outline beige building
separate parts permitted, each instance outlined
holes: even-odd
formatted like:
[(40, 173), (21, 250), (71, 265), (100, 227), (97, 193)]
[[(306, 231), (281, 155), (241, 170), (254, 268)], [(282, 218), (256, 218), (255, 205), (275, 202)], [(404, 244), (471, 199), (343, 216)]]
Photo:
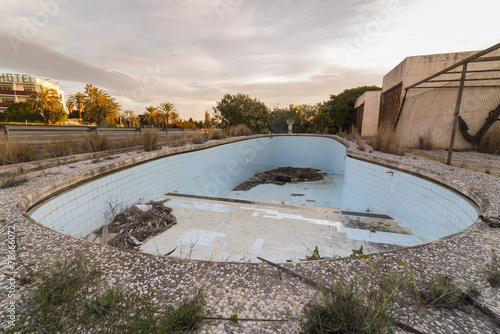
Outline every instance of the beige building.
[(25, 102), (32, 93), (37, 92), (37, 93), (41, 92), (41, 87), (44, 87), (48, 89), (53, 88), (57, 93), (65, 110), (64, 92), (60, 90), (58, 85), (29, 75), (24, 74), (2, 73), (0, 75), (0, 112), (5, 112), (11, 103)]
[(355, 105), (355, 120), (354, 122), (355, 126), (362, 136), (372, 137), (371, 136), (376, 136), (379, 119), (379, 111), (380, 105), (381, 91), (366, 91), (356, 100)]
[[(380, 101), (379, 124), (386, 123), (396, 123), (403, 144), (409, 147), (417, 147), (420, 139), (426, 136), (431, 138), (435, 148), (448, 148), (451, 138), (451, 133), (462, 68), (462, 65), (432, 80), (406, 91), (407, 88), (475, 54), (479, 51), (428, 55), (407, 57), (384, 77)], [(489, 112), (497, 107), (500, 103), (500, 80), (496, 80), (500, 75), (500, 49), (487, 54), (468, 64), (465, 88), (463, 92), (460, 115), (467, 123), (471, 133), (475, 133), (482, 125)], [(465, 149), (473, 147), (457, 132), (454, 144), (455, 149)]]

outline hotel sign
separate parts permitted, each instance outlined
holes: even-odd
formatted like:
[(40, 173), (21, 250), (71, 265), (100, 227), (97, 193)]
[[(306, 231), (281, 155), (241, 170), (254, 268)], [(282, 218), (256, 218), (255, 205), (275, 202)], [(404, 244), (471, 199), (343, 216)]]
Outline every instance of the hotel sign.
[(2, 73), (0, 76), (0, 82), (24, 83), (36, 83), (36, 78), (32, 78), (31, 76), (27, 75), (16, 74), (8, 73)]

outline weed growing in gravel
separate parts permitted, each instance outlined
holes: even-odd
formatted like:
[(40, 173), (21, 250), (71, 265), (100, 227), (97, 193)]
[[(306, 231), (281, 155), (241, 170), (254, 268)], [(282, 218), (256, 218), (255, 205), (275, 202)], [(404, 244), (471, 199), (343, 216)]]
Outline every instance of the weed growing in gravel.
[(356, 274), (351, 278), (340, 274), (329, 288), (320, 283), (318, 290), (321, 298), (307, 304), (303, 311), (303, 319), (301, 325), (303, 333), (390, 333), (395, 325), (395, 318), (391, 308), (391, 303), (401, 298), (401, 292), (408, 283), (407, 279), (393, 268), (384, 266), (379, 258), (367, 259), (367, 264), (360, 274)]
[(13, 175), (15, 176), (10, 176), (0, 179), (0, 189), (3, 189), (17, 186), (24, 183), (28, 181), (27, 177), (24, 175)]
[(500, 260), (498, 256), (494, 250), (492, 252), (492, 257), (491, 261), (487, 264), (486, 265), (486, 269), (487, 279), (489, 283), (492, 287), (499, 287), (500, 285)]
[(20, 310), (16, 326), (10, 329), (10, 333), (74, 333), (78, 332), (139, 333), (174, 333), (195, 330), (204, 316), (205, 298), (202, 292), (198, 291), (193, 298), (181, 302), (177, 305), (166, 305), (164, 298), (151, 292), (142, 294), (129, 292), (119, 286), (112, 287), (104, 285), (101, 279), (102, 273), (83, 254), (77, 254), (64, 260), (59, 260), (33, 274), (35, 279), (33, 284), (27, 287), (27, 293), (21, 303), (25, 305)]
[(465, 294), (456, 286), (443, 274), (436, 274), (431, 277), (429, 281), (425, 281), (418, 285), (416, 284), (412, 286), (411, 291), (416, 299), (418, 304), (422, 307), (435, 307), (458, 308), (462, 308), (463, 306), (468, 304)]

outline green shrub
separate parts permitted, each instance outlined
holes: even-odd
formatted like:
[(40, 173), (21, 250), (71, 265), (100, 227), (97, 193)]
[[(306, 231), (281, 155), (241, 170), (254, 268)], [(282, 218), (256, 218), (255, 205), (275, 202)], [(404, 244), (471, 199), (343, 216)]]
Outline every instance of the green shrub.
[(41, 114), (37, 113), (0, 113), (0, 122), (21, 122), (23, 123), (27, 121), (29, 123), (45, 123), (45, 119), (44, 118)]

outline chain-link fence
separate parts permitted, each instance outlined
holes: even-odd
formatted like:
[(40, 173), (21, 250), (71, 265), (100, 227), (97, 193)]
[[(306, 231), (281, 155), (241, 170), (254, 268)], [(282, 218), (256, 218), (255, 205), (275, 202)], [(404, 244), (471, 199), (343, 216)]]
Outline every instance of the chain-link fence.
[(405, 145), (412, 148), (411, 152), (456, 166), (500, 176), (500, 44), (493, 47), (478, 53), (450, 67), (406, 88), (406, 92), (400, 110), (397, 123), (399, 133)]

